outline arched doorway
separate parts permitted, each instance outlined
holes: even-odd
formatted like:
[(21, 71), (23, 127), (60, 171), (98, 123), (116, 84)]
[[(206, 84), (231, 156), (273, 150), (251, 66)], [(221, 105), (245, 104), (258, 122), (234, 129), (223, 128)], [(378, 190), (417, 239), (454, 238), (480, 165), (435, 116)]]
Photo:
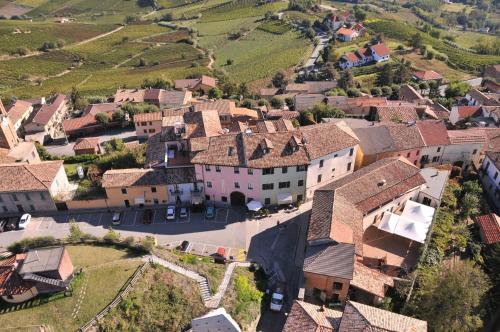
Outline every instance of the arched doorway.
[(245, 205), (245, 196), (243, 193), (236, 191), (235, 191), (230, 194), (230, 201), (231, 205), (237, 206), (241, 206)]

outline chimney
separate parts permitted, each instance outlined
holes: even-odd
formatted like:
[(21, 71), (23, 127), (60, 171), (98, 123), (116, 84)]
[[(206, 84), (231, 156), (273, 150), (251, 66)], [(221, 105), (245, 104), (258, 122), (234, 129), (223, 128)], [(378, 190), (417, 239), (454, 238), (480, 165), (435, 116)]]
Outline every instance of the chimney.
[(386, 184), (386, 180), (384, 179), (383, 179), (382, 180), (378, 182), (378, 186), (380, 186), (380, 187), (385, 185)]

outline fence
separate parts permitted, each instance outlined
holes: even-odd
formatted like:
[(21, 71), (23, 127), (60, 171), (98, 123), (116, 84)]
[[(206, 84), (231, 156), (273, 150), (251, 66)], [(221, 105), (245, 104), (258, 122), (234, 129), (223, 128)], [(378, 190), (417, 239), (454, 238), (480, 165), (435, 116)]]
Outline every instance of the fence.
[(150, 265), (150, 261), (146, 261), (143, 265), (136, 270), (126, 287), (118, 294), (112, 302), (88, 322), (78, 329), (79, 332), (83, 332), (87, 331), (95, 324), (119, 304), (128, 294), (132, 289), (142, 275)]

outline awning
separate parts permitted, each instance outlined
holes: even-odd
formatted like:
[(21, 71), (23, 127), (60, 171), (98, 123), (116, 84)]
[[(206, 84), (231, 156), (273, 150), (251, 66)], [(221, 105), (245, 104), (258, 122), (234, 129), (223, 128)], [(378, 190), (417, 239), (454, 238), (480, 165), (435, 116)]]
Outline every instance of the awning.
[(251, 211), (259, 211), (263, 206), (261, 202), (255, 200), (251, 200), (251, 201), (247, 203), (247, 208)]
[(278, 204), (289, 204), (293, 203), (293, 197), (291, 193), (279, 193), (277, 196)]
[(135, 204), (137, 205), (141, 204), (145, 204), (145, 200), (144, 197), (136, 197), (134, 200)]

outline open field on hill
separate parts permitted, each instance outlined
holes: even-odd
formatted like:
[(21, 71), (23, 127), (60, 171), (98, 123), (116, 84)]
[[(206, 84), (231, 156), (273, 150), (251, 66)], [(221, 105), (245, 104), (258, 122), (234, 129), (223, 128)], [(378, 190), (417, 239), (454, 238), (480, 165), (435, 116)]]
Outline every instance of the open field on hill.
[(493, 42), (495, 39), (499, 38), (499, 37), (492, 35), (485, 34), (477, 32), (469, 31), (459, 31), (451, 33), (456, 37), (455, 42), (456, 43), (462, 47), (467, 48), (471, 48), (477, 44), (480, 39), (482, 39)]
[(42, 46), (44, 42), (55, 42), (62, 40), (66, 44), (74, 43), (91, 38), (106, 32), (113, 30), (116, 26), (109, 24), (90, 24), (76, 23), (60, 24), (53, 22), (37, 22), (4, 20), (0, 26), (0, 54), (8, 54), (14, 52), (20, 47), (25, 48), (30, 51), (35, 51)]
[[(191, 73), (206, 72), (202, 66), (208, 62), (194, 47), (185, 43), (168, 43), (157, 46), (155, 42), (146, 41), (172, 33), (171, 29), (155, 25), (141, 25), (127, 26), (122, 30), (102, 38), (80, 45), (68, 45), (64, 49), (52, 51), (35, 56), (4, 61), (0, 61), (0, 94), (22, 96), (26, 97), (41, 94), (46, 94), (54, 91), (67, 92), (71, 90), (72, 86), (78, 86), (84, 94), (110, 94), (120, 86), (140, 86), (144, 79), (160, 77), (173, 79), (182, 78)], [(146, 59), (146, 64), (138, 68), (140, 57)]]
[[(92, 269), (77, 277), (73, 285), (73, 296), (53, 298), (47, 303), (40, 303), (36, 300), (26, 303), (21, 310), (0, 313), (0, 325), (5, 328), (13, 328), (32, 325), (50, 325), (54, 331), (74, 331), (102, 309), (112, 300), (140, 264), (140, 261), (123, 261), (122, 259), (130, 257), (126, 251), (118, 250), (112, 248), (88, 246), (69, 246), (68, 250), (76, 272), (81, 267)], [(82, 289), (86, 290), (81, 306), (76, 317), (73, 313)], [(116, 263), (94, 269), (92, 267), (114, 261)], [(12, 310), (12, 307), (3, 307), (2, 310)]]
[[(216, 65), (226, 71), (230, 76), (239, 81), (247, 82), (271, 76), (278, 70), (292, 67), (299, 63), (312, 49), (310, 42), (293, 31), (290, 31), (281, 35), (277, 35), (258, 30), (254, 30), (245, 37), (239, 40), (230, 42), (215, 50)], [(231, 59), (235, 62), (230, 65), (226, 65), (227, 59)]]
[[(446, 54), (449, 60), (449, 65), (463, 70), (479, 72), (482, 66), (500, 63), (500, 56), (474, 54), (449, 45), (442, 40), (431, 37), (431, 36), (421, 32), (424, 45), (428, 45), (437, 51)], [(384, 33), (385, 36), (402, 41), (409, 41), (412, 35), (420, 31), (415, 28), (416, 27), (388, 20), (371, 20), (366, 25), (377, 33)]]
[(222, 5), (205, 10), (202, 13), (201, 22), (226, 21), (238, 18), (263, 16), (267, 11), (274, 12), (286, 8), (287, 4), (284, 2), (279, 2), (269, 3), (262, 5), (257, 5), (255, 1), (251, 0), (238, 0), (236, 1), (228, 2)]

